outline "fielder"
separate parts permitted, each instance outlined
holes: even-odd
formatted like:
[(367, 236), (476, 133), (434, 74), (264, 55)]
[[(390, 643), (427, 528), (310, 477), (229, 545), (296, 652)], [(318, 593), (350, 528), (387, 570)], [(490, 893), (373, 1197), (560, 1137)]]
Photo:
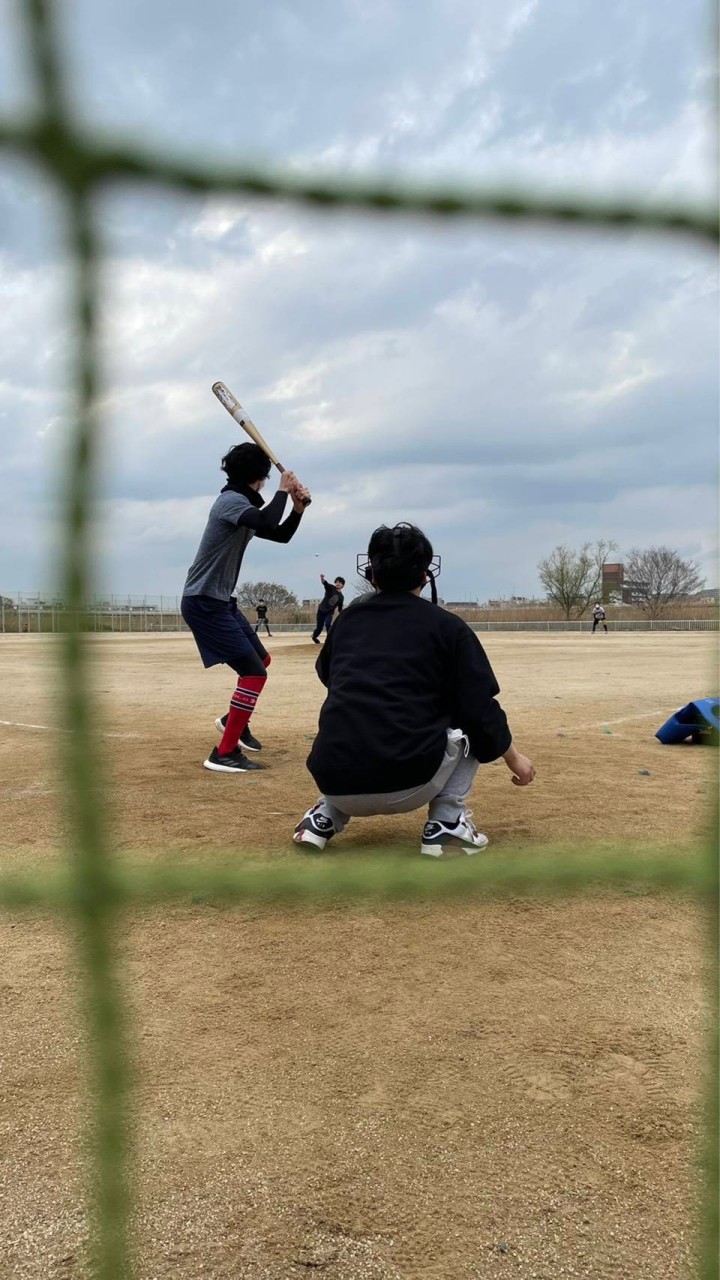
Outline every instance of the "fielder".
[(264, 600), (260, 599), (257, 604), (256, 609), (257, 620), (254, 630), (256, 636), (263, 625), (268, 636), (273, 637), (269, 629), (268, 614), (268, 607)]
[(488, 838), (475, 828), (467, 802), (479, 764), (504, 757), (516, 786), (527, 786), (536, 776), (532, 762), (514, 747), (504, 711), (495, 699), (500, 690), (486, 655), (474, 632), (463, 620), (419, 596), (431, 573), (434, 552), (424, 533), (410, 524), (378, 528), (371, 537), (365, 564), (357, 566), (371, 581), (376, 593), (353, 603), (334, 624), (315, 667), (328, 693), (320, 713), (318, 733), (306, 763), (322, 794), (294, 829), (294, 843), (322, 850), (354, 817), (409, 812), (429, 805), (420, 853), (439, 858), (454, 846), (469, 854), (488, 846)]
[(344, 608), (344, 597), (342, 589), (345, 585), (345, 579), (340, 576), (336, 577), (333, 583), (329, 583), (321, 572), (320, 579), (324, 589), (324, 595), (317, 610), (316, 625), (311, 637), (312, 641), (316, 644), (320, 643), (320, 636), (325, 629), (329, 634), (332, 624), (333, 614), (337, 608), (338, 617)]
[(605, 633), (609, 633), (606, 622), (606, 613), (601, 603), (597, 602), (594, 606), (592, 615), (593, 619), (592, 634), (594, 634), (597, 627), (602, 624)]
[[(260, 496), (272, 466), (265, 452), (257, 445), (249, 443), (234, 446), (222, 460), (221, 466), (228, 480), (210, 511), (207, 525), (185, 583), (181, 605), (182, 616), (192, 632), (205, 668), (224, 662), (239, 675), (227, 715), (215, 722), (223, 737), (203, 763), (208, 770), (238, 774), (264, 767), (246, 757), (239, 744), (258, 752), (262, 745), (250, 734), (249, 721), (265, 684), (271, 658), (232, 597), (246, 549), (253, 536), (276, 543), (288, 543), (297, 531), (309, 494), (291, 471), (282, 472), (277, 492), (266, 506)], [(282, 520), (288, 496), (292, 502), (292, 511)]]

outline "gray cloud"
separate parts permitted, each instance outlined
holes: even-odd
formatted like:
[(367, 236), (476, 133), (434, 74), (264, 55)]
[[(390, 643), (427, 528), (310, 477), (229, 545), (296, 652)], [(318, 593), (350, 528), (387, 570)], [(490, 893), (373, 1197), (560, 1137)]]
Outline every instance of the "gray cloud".
[[(252, 544), (248, 576), (281, 578), (306, 595), (314, 590), (318, 555), (347, 577), (374, 524), (403, 517), (424, 524), (445, 557), (444, 591), (450, 597), (536, 590), (536, 560), (557, 542), (609, 536), (623, 545), (664, 540), (701, 557), (711, 579), (716, 577), (713, 502), (717, 426), (715, 282), (704, 250), (658, 238), (585, 236), (343, 215), (331, 217), (250, 201), (187, 199), (126, 187), (107, 192), (97, 206), (108, 255), (103, 272), (104, 447), (101, 503), (104, 580), (118, 591), (177, 593), (219, 481), (219, 457), (235, 439), (233, 426), (209, 392), (217, 376), (231, 383), (282, 455), (312, 486), (316, 500), (298, 539), (287, 550)], [(263, 6), (196, 5), (77, 0), (67, 8), (66, 36), (76, 100), (91, 123), (140, 133), (144, 141), (235, 157), (246, 150), (296, 164), (486, 176), (513, 173), (564, 183), (637, 184), (658, 192), (710, 190), (703, 159), (704, 9), (665, 0), (658, 6), (477, 2), (429, 3), (422, 11), (400, 0), (354, 0)], [(68, 280), (56, 202), (28, 166), (12, 165), (0, 180), (0, 447), (0, 591), (41, 585), (43, 559), (56, 539), (58, 467), (67, 430), (66, 386), (72, 329), (62, 308)]]

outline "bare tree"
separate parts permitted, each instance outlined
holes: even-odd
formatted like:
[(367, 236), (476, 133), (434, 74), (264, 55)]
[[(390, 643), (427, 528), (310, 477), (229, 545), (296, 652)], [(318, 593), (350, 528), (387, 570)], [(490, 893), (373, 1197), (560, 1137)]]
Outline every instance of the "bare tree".
[(549, 599), (561, 608), (566, 620), (581, 617), (593, 599), (600, 599), (602, 592), (602, 568), (609, 554), (618, 550), (616, 544), (610, 541), (599, 540), (593, 545), (587, 541), (578, 551), (563, 545), (557, 546), (549, 556), (539, 562), (538, 567), (539, 577)]
[(300, 606), (297, 597), (285, 585), (270, 582), (238, 583), (237, 590), (238, 603), (244, 607), (255, 607), (259, 600), (263, 600), (270, 610), (287, 610), (296, 609)]
[(701, 576), (699, 564), (691, 560), (685, 560), (675, 551), (668, 547), (660, 546), (641, 550), (634, 548), (629, 551), (625, 569), (625, 584), (632, 592), (633, 601), (652, 619), (662, 616), (671, 604), (700, 590), (706, 580)]

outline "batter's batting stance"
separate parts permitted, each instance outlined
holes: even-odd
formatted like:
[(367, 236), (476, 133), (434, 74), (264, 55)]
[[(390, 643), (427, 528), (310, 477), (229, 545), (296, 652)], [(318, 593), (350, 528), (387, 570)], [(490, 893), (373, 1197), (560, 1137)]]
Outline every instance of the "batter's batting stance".
[(487, 837), (476, 829), (466, 804), (479, 764), (503, 757), (517, 786), (526, 786), (536, 776), (532, 762), (514, 747), (505, 714), (495, 698), (500, 690), (486, 655), (474, 632), (463, 620), (419, 596), (428, 579), (434, 587), (432, 546), (421, 531), (410, 524), (400, 524), (391, 529), (384, 526), (373, 532), (365, 562), (357, 566), (375, 586), (375, 594), (352, 604), (334, 623), (316, 664), (318, 675), (329, 691), (320, 713), (318, 732), (307, 765), (323, 795), (295, 827), (294, 842), (320, 849), (344, 829), (351, 817), (409, 812), (430, 805), (421, 840), (421, 853), (440, 858), (454, 845), (469, 855), (488, 846)]
[[(221, 461), (228, 481), (210, 510), (207, 525), (186, 580), (181, 605), (182, 616), (193, 634), (205, 668), (224, 662), (239, 675), (227, 715), (216, 723), (223, 737), (203, 763), (211, 771), (241, 773), (263, 767), (245, 755), (239, 743), (257, 752), (261, 745), (250, 732), (249, 721), (266, 681), (270, 657), (232, 597), (246, 549), (253, 536), (277, 543), (288, 543), (294, 536), (311, 495), (291, 471), (282, 471), (277, 493), (265, 507), (260, 494), (272, 466), (266, 453), (257, 444), (247, 443), (233, 447)], [(282, 520), (288, 497), (292, 503), (291, 513)]]

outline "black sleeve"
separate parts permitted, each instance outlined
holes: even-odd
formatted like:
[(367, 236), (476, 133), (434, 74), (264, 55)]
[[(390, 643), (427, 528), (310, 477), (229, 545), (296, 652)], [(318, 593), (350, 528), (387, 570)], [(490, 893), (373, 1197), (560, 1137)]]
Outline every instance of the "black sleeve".
[(298, 513), (293, 510), (290, 514), (279, 527), (272, 529), (257, 529), (256, 536), (261, 539), (277, 543), (286, 544), (291, 540), (300, 524), (302, 517), (302, 513)]
[(472, 754), (482, 763), (487, 763), (505, 754), (512, 744), (512, 738), (505, 713), (495, 698), (500, 690), (489, 660), (476, 635), (465, 624), (458, 632), (455, 648), (453, 668), (453, 723), (468, 735)]
[(316, 664), (316, 671), (319, 678), (325, 687), (329, 687), (330, 679), (330, 670), (332, 654), (333, 633), (335, 629), (333, 626), (328, 634), (318, 657)]
[(342, 592), (338, 592), (338, 604), (337, 606), (338, 614), (341, 613), (344, 607), (344, 597)]
[(333, 583), (327, 581), (323, 583), (324, 591), (324, 598), (322, 602), (323, 605), (328, 605), (330, 596), (336, 594), (336, 589)]
[(251, 506), (244, 510), (237, 521), (238, 526), (249, 527), (261, 536), (261, 531), (276, 530), (281, 521), (288, 495), (284, 492), (278, 491), (267, 505), (261, 509)]

